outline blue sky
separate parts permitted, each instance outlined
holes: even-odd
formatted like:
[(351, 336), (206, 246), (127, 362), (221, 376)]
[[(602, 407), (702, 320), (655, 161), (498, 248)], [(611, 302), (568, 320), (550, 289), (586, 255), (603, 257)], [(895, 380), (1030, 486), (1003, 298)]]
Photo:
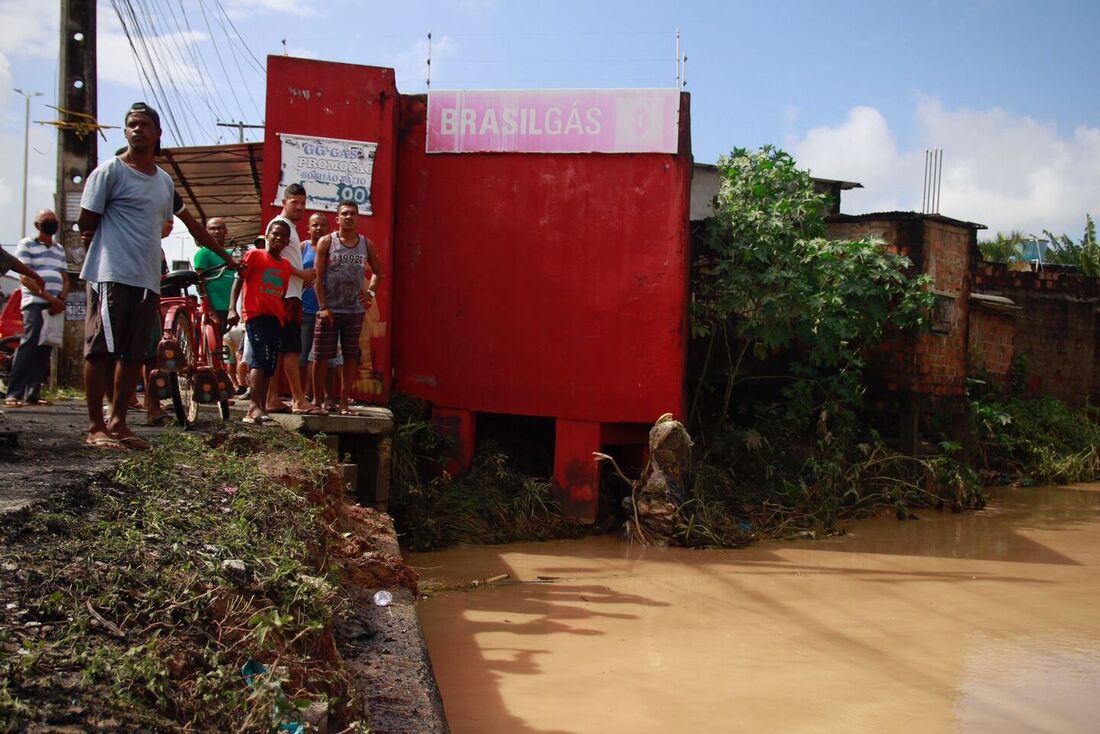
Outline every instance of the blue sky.
[[(283, 52), (282, 38), (292, 55), (396, 67), (402, 92), (424, 92), (426, 33), (433, 32), (433, 87), (442, 88), (654, 87), (675, 85), (675, 29), (687, 56), (687, 89), (692, 95), (692, 136), (696, 160), (709, 163), (735, 146), (780, 145), (818, 176), (859, 181), (867, 188), (845, 196), (846, 212), (919, 208), (925, 148), (944, 148), (942, 214), (988, 224), (993, 231), (1050, 229), (1080, 237), (1086, 211), (1100, 216), (1100, 68), (1095, 51), (1100, 2), (1008, 0), (959, 0), (955, 2), (636, 2), (605, 1), (538, 3), (485, 0), (388, 3), (336, 0), (310, 3), (277, 0), (129, 0), (139, 14), (145, 9), (168, 32), (184, 16), (190, 31), (152, 40), (165, 54), (181, 92), (174, 106), (190, 110), (181, 141), (167, 135), (166, 144), (209, 144), (236, 134), (213, 125), (216, 115), (258, 123), (263, 109), (263, 77), (239, 41), (229, 42), (222, 6), (255, 58)], [(11, 215), (0, 220), (0, 242), (17, 240), (22, 173), (23, 101), (11, 87), (46, 92), (32, 106), (32, 120), (50, 119), (57, 86), (58, 0), (0, 0), (0, 202)], [(100, 118), (116, 126), (130, 101), (152, 97), (143, 87), (114, 10), (125, 0), (99, 0)], [(52, 201), (55, 135), (50, 128), (31, 125), (29, 212)], [(116, 129), (100, 147), (101, 158), (122, 144)]]

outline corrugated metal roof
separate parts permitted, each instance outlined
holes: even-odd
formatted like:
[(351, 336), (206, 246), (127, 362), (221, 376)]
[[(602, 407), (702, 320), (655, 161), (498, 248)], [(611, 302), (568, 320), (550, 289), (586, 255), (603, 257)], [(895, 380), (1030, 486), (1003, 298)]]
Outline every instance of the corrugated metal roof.
[(158, 165), (172, 176), (178, 192), (191, 212), (204, 224), (211, 217), (222, 217), (228, 228), (227, 244), (249, 245), (261, 231), (261, 179), (263, 156), (263, 143), (253, 142), (211, 146), (165, 148), (157, 159)]

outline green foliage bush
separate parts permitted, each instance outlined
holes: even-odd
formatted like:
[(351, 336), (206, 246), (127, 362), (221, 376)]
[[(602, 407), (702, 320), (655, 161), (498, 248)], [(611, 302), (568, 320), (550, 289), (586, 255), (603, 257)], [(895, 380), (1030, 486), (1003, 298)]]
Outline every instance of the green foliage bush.
[(548, 480), (526, 476), (510, 468), (508, 457), (490, 444), (483, 445), (473, 460), (471, 470), (457, 479), (443, 471), (449, 457), (450, 441), (427, 418), (427, 405), (404, 394), (396, 394), (391, 404), (395, 422), (394, 449), (394, 473), (389, 507), (404, 546), (415, 551), (433, 550), (461, 543), (502, 543), (578, 536), (584, 532), (583, 527), (565, 517)]
[(970, 403), (971, 417), (980, 441), (982, 467), (994, 480), (1004, 482), (1024, 479), (1041, 483), (1067, 483), (1100, 480), (1100, 424), (1095, 409), (1074, 410), (1061, 401), (1048, 397), (1029, 399), (999, 395), (992, 391), (975, 390)]
[[(835, 519), (883, 503), (974, 505), (982, 501), (974, 476), (953, 459), (945, 456), (916, 460), (890, 452), (867, 426), (863, 412), (865, 355), (887, 335), (924, 327), (934, 300), (928, 277), (912, 273), (912, 262), (873, 240), (838, 241), (825, 238), (826, 196), (815, 193), (812, 180), (787, 153), (769, 146), (755, 152), (738, 148), (718, 162), (722, 179), (695, 263), (690, 316), (693, 337), (704, 342), (688, 424), (705, 445), (693, 484), (693, 504), (712, 520), (686, 524), (703, 541), (743, 542), (746, 530), (777, 536), (797, 528), (830, 528)], [(733, 425), (730, 402), (736, 386), (761, 379), (780, 385), (774, 400), (757, 399), (740, 422), (752, 424), (748, 430)], [(779, 374), (747, 374), (747, 360), (764, 360), (781, 353), (785, 369)]]
[[(829, 411), (834, 416), (853, 410), (862, 398), (861, 376), (865, 352), (893, 330), (909, 330), (923, 325), (934, 302), (927, 277), (910, 273), (912, 262), (872, 240), (841, 241), (825, 239), (826, 196), (815, 193), (812, 180), (786, 152), (767, 146), (755, 153), (740, 148), (718, 161), (722, 180), (695, 264), (690, 309), (692, 336), (707, 342), (688, 425), (698, 433), (703, 411), (722, 422), (728, 416), (733, 389), (741, 382), (761, 376), (744, 376), (743, 369), (747, 354), (761, 360), (782, 350), (792, 358), (790, 374), (776, 376), (786, 381), (790, 406)], [(722, 363), (716, 385), (712, 377), (714, 359)], [(709, 395), (709, 410), (703, 410), (703, 395)]]

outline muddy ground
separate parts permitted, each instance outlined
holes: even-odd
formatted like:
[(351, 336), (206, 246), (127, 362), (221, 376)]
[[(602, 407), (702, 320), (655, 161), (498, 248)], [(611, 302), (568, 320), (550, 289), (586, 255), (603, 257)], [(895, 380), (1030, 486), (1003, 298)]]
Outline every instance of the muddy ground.
[[(416, 611), (414, 594), (408, 589), (410, 572), (401, 559), (392, 524), (387, 516), (351, 507), (351, 517), (371, 533), (370, 547), (345, 549), (350, 553), (361, 551), (364, 573), (353, 576), (355, 584), (346, 589), (352, 602), (349, 613), (339, 622), (335, 633), (341, 655), (359, 674), (366, 687), (372, 732), (447, 732), (447, 726)], [(94, 479), (111, 475), (128, 453), (92, 448), (84, 444), (86, 414), (83, 402), (59, 400), (56, 405), (7, 409), (0, 430), (14, 437), (14, 442), (0, 443), (0, 522), (16, 522), (51, 509), (50, 504), (87, 486)], [(385, 574), (367, 573), (368, 567), (374, 571), (389, 569), (394, 601), (389, 607), (376, 607), (370, 599), (378, 586), (389, 586)], [(148, 439), (176, 428), (135, 427), (135, 431)], [(7, 586), (19, 584), (14, 574), (1, 580)]]

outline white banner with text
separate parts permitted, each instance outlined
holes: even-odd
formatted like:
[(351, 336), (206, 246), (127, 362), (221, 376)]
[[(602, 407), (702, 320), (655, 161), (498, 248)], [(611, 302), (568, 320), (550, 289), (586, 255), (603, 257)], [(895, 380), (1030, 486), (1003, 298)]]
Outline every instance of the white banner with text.
[(286, 186), (296, 182), (304, 186), (307, 196), (306, 209), (318, 211), (335, 211), (341, 201), (349, 199), (357, 203), (361, 214), (371, 215), (371, 184), (377, 143), (279, 133), (281, 144), (281, 170), (274, 205), (281, 206)]

